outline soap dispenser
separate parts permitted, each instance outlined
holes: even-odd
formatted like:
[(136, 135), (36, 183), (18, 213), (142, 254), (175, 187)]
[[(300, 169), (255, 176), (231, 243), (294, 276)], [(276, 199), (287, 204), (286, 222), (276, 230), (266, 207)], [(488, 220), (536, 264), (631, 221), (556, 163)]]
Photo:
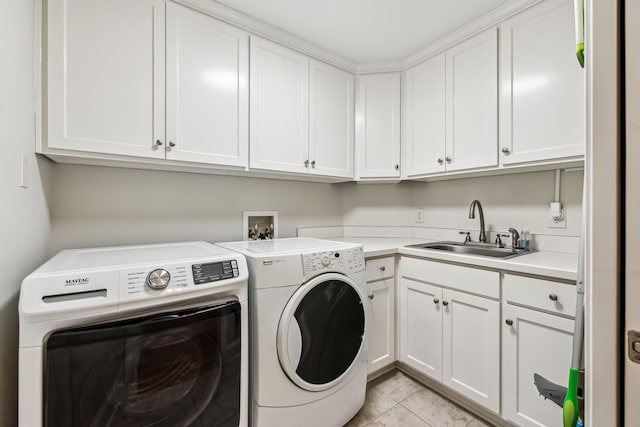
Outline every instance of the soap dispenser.
[(529, 251), (531, 250), (531, 235), (529, 230), (525, 228), (524, 230), (523, 228), (520, 234), (520, 245), (524, 250)]

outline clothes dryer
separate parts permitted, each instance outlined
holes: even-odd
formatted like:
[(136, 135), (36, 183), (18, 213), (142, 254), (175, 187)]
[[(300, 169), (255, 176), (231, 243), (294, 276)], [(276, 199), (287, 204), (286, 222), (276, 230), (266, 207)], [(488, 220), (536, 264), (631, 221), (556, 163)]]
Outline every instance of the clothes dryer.
[(247, 426), (248, 367), (247, 268), (243, 255), (204, 242), (180, 243), (70, 250), (62, 251), (27, 277), (22, 283), (19, 306), (20, 331), (19, 346), (19, 425), (24, 427), (85, 425), (188, 426)]

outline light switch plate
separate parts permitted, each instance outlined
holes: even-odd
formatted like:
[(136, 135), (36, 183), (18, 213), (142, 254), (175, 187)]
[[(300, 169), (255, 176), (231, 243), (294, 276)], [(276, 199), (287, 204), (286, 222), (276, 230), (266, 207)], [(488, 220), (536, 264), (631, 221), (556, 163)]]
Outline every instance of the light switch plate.
[(21, 153), (20, 158), (20, 183), (19, 187), (22, 188), (28, 188), (29, 166), (29, 162), (27, 156)]
[(415, 213), (415, 223), (424, 223), (424, 208), (416, 208)]

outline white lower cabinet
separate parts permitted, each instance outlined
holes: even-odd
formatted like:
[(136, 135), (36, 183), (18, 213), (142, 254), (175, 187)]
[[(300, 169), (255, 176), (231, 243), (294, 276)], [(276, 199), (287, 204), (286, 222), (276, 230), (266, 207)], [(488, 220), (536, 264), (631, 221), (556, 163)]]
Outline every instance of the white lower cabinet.
[[(514, 290), (520, 280), (538, 281), (538, 287), (530, 286), (528, 300), (532, 309), (507, 303), (503, 304), (502, 345), (502, 367), (503, 417), (521, 426), (541, 426), (558, 427), (562, 426), (562, 409), (554, 403), (540, 396), (534, 384), (534, 372), (555, 383), (566, 387), (571, 359), (574, 325), (574, 320), (534, 309), (540, 305), (535, 302), (553, 299), (553, 305), (543, 308), (553, 313), (563, 310), (563, 293), (572, 286), (566, 284), (529, 278), (522, 278), (505, 274), (504, 285), (505, 301), (513, 301), (519, 298)], [(543, 289), (551, 285), (555, 285), (555, 289)], [(542, 295), (546, 298), (535, 298)]]
[[(399, 304), (400, 361), (441, 382), (472, 400), (497, 413), (500, 409), (500, 305), (496, 295), (499, 284), (499, 273), (403, 257), (400, 263)], [(486, 290), (488, 298), (451, 289), (467, 289), (472, 283), (478, 291)]]
[(367, 260), (366, 271), (367, 282), (366, 287), (369, 314), (368, 329), (368, 374), (390, 365), (395, 361), (395, 303), (394, 280), (394, 257), (387, 257), (379, 259)]
[(442, 308), (440, 303), (442, 299), (442, 289), (438, 287), (403, 277), (400, 281), (399, 328), (400, 352), (399, 357), (400, 361), (437, 380), (442, 381)]
[(447, 289), (443, 289), (443, 309), (443, 383), (451, 388), (497, 413), (500, 409), (499, 401), (500, 395), (500, 302)]

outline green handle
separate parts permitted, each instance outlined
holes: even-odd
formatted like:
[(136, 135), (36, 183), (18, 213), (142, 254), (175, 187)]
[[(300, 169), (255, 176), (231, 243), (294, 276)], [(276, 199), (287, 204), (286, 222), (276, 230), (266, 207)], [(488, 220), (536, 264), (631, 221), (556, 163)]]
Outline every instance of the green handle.
[(579, 413), (579, 408), (577, 395), (579, 371), (575, 369), (570, 369), (568, 385), (563, 407), (563, 423), (564, 427), (576, 427)]
[(582, 68), (584, 68), (584, 43), (577, 43), (576, 46), (576, 55), (579, 63)]

